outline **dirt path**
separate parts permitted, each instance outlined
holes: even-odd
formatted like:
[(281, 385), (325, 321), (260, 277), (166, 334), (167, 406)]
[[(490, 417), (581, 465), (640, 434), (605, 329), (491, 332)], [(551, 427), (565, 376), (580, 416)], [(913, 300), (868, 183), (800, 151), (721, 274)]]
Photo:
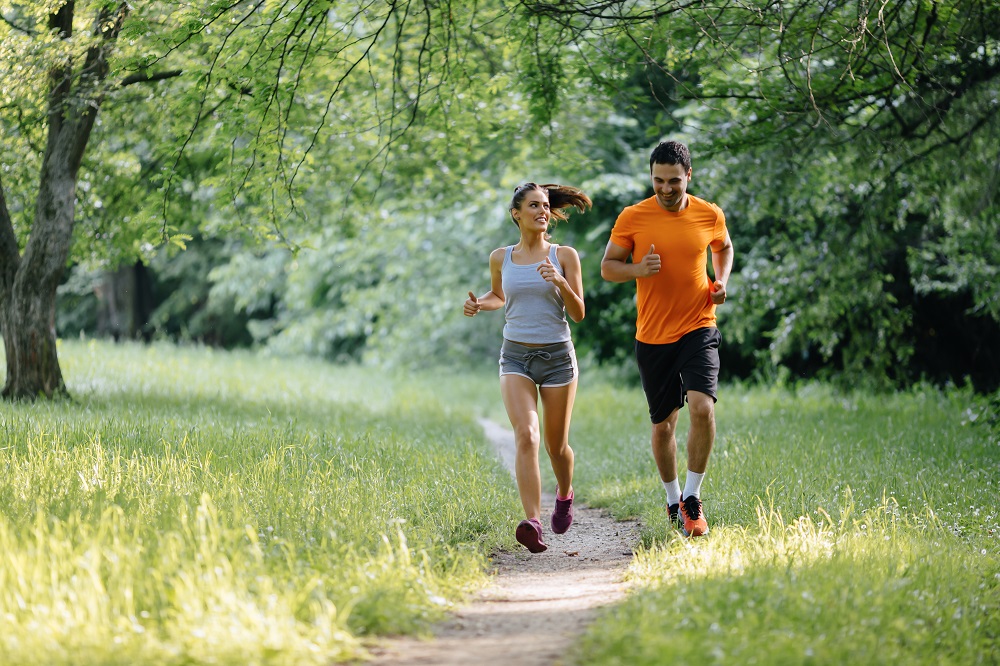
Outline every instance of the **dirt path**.
[[(373, 659), (370, 663), (380, 666), (453, 665), (472, 663), (481, 666), (516, 664), (531, 666), (563, 664), (562, 655), (602, 607), (620, 600), (626, 592), (623, 575), (638, 539), (638, 523), (615, 521), (599, 510), (576, 505), (573, 527), (564, 535), (554, 535), (547, 523), (555, 498), (549, 493), (543, 495), (543, 522), (548, 551), (533, 555), (524, 550), (498, 554), (493, 560), (497, 569), (494, 583), (434, 629), (434, 638), (427, 640), (408, 638), (389, 639), (372, 649)], [(512, 431), (482, 419), (481, 424), (509, 470), (513, 470), (514, 446)]]

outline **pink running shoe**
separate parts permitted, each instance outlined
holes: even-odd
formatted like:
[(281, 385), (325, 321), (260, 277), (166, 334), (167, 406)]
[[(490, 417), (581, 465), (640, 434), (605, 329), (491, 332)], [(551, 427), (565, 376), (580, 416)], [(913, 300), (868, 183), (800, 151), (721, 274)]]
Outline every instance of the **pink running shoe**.
[(568, 531), (573, 521), (573, 491), (567, 499), (559, 499), (558, 494), (556, 495), (555, 507), (551, 517), (551, 527), (553, 532), (557, 534), (562, 534)]
[(517, 541), (527, 548), (531, 553), (539, 553), (547, 550), (547, 546), (542, 540), (542, 527), (540, 521), (536, 518), (521, 521), (518, 525), (515, 533)]

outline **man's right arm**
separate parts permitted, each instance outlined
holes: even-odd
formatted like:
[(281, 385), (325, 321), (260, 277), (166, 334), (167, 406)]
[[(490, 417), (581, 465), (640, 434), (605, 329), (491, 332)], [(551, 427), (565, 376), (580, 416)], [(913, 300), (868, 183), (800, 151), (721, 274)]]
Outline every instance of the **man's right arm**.
[(609, 241), (606, 251), (601, 263), (601, 275), (607, 281), (619, 283), (630, 281), (642, 277), (646, 277), (658, 273), (660, 269), (660, 257), (655, 252), (655, 247), (651, 246), (649, 252), (637, 263), (628, 263), (627, 260), (632, 253), (632, 251)]

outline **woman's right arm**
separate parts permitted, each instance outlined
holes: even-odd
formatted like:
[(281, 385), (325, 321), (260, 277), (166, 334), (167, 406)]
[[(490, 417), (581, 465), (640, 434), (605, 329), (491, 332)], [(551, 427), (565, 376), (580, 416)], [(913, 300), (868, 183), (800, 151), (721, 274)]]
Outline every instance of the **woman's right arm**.
[(475, 299), (473, 293), (469, 292), (470, 297), (465, 304), (464, 313), (468, 316), (473, 316), (481, 310), (490, 311), (499, 309), (505, 305), (505, 298), (502, 287), (501, 270), (505, 252), (505, 248), (499, 248), (491, 253), (490, 258), (491, 290)]

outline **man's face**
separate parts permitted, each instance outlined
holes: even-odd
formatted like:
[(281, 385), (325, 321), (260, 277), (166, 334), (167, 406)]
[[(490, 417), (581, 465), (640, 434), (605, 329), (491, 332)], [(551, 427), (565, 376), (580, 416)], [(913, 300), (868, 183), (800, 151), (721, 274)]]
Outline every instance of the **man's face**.
[(687, 202), (686, 188), (691, 177), (691, 168), (685, 170), (682, 165), (653, 163), (651, 170), (651, 179), (658, 204), (668, 211), (676, 212), (684, 208)]

